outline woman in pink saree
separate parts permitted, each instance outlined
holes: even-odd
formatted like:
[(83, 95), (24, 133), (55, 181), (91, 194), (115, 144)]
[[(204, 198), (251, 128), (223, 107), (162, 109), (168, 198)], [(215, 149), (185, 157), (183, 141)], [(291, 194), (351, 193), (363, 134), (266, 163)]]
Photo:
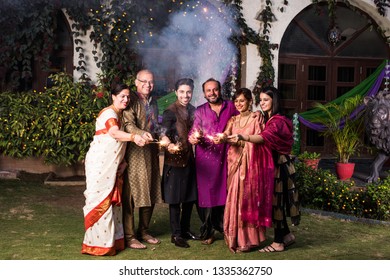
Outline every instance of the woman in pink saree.
[(85, 205), (83, 209), (84, 217), (85, 233), (81, 252), (85, 254), (96, 255), (114, 255), (119, 251), (124, 249), (124, 237), (122, 221), (121, 190), (122, 192), (122, 174), (127, 165), (123, 160), (126, 147), (125, 142), (132, 141), (141, 146), (145, 145), (145, 140), (141, 136), (128, 133), (120, 130), (120, 124), (121, 114), (123, 110), (129, 103), (129, 87), (124, 84), (118, 84), (113, 89), (111, 93), (112, 101), (112, 105), (103, 109), (99, 114), (96, 120), (96, 128), (94, 138), (87, 153), (85, 161), (86, 189), (84, 193), (85, 199)]
[(256, 141), (257, 137), (261, 132), (264, 124), (262, 115), (250, 111), (252, 100), (252, 94), (250, 90), (246, 88), (242, 88), (232, 97), (236, 108), (240, 114), (231, 118), (223, 134), (221, 134), (214, 139), (215, 143), (226, 142), (231, 144), (228, 151), (228, 171), (227, 198), (224, 215), (224, 231), (225, 241), (228, 247), (231, 252), (246, 252), (257, 246), (266, 239), (265, 234), (266, 228), (272, 226), (272, 202), (274, 171), (274, 165), (270, 149), (263, 145), (258, 145)]

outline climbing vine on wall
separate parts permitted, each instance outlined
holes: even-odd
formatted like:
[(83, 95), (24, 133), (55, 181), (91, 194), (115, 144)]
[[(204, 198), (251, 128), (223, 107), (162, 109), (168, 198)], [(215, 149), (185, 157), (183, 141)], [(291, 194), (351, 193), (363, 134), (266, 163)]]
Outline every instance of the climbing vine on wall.
[[(272, 2), (268, 0), (265, 1), (266, 6), (259, 14), (260, 21), (262, 22), (262, 32), (257, 32), (248, 26), (242, 13), (242, 0), (234, 0), (225, 2), (235, 6), (238, 14), (237, 20), (244, 34), (238, 39), (240, 44), (246, 44), (251, 43), (257, 45), (260, 56), (262, 60), (253, 92), (255, 99), (255, 103), (259, 104), (259, 95), (262, 89), (266, 86), (272, 85), (274, 83), (275, 75), (275, 71), (273, 67), (273, 57), (272, 50), (278, 49), (278, 45), (270, 42), (269, 34), (270, 34), (271, 23), (276, 19), (272, 11)], [(283, 0), (282, 5), (288, 5), (288, 0)]]

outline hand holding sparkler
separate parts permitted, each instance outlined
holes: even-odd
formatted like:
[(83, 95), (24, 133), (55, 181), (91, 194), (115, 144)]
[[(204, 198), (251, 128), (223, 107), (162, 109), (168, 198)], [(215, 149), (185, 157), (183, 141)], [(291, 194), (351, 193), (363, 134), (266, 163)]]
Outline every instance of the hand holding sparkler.
[(181, 149), (181, 147), (180, 143), (172, 144), (174, 143), (169, 143), (169, 145), (167, 147), (169, 153), (174, 154), (179, 153)]
[(227, 136), (227, 141), (228, 143), (235, 144), (239, 142), (237, 141), (243, 140), (242, 135), (238, 134), (235, 134)]
[(190, 143), (194, 145), (198, 144), (203, 135), (202, 131), (195, 130), (189, 137), (188, 139)]
[(137, 134), (134, 137), (134, 143), (138, 146), (142, 147), (146, 144), (146, 140), (141, 136)]
[(160, 146), (165, 147), (166, 147), (171, 143), (170, 139), (166, 136), (162, 136), (161, 140), (159, 142)]
[(227, 138), (227, 135), (224, 133), (217, 133), (212, 139), (215, 145), (216, 144), (220, 144), (225, 142)]
[(151, 134), (149, 132), (145, 132), (142, 134), (142, 138), (146, 141), (146, 144), (148, 144), (155, 141)]

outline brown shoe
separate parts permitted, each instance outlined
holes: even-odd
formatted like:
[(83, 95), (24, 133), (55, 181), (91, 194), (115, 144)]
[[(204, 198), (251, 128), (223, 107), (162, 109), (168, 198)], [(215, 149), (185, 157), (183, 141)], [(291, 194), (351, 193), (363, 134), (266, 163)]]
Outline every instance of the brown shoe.
[(201, 244), (206, 245), (212, 245), (210, 244), (214, 243), (215, 239), (216, 239), (214, 235), (212, 235), (212, 236), (207, 239), (206, 239), (202, 241), (201, 240)]

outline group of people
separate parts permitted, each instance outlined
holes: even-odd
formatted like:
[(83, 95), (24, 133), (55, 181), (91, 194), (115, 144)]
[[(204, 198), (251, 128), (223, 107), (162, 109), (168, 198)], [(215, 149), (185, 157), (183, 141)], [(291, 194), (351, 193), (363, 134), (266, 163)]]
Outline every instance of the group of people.
[[(274, 227), (274, 242), (258, 252), (279, 252), (295, 242), (295, 237), (289, 230), (287, 217), (291, 217), (293, 225), (298, 225), (300, 217), (298, 194), (294, 182), (294, 167), (289, 156), (293, 142), (291, 121), (281, 114), (279, 91), (272, 87), (264, 89), (260, 96), (261, 111), (252, 112), (252, 92), (246, 88), (239, 89), (234, 95), (232, 101), (221, 99), (221, 83), (211, 77), (201, 85), (207, 102), (195, 108), (191, 103), (195, 83), (189, 78), (179, 79), (175, 85), (176, 101), (163, 112), (162, 122), (158, 121), (157, 101), (151, 96), (154, 85), (154, 74), (148, 70), (142, 70), (137, 73), (135, 83), (137, 91), (132, 93), (127, 85), (119, 84), (111, 89), (112, 105), (102, 110), (96, 120), (96, 131), (85, 160), (86, 182), (84, 214), (85, 222), (85, 234), (82, 246), (82, 253), (94, 255), (113, 255), (127, 247), (134, 249), (145, 249), (148, 244), (159, 244), (160, 240), (149, 233), (149, 225), (155, 204), (164, 202), (169, 205), (169, 220), (171, 231), (171, 241), (176, 247), (189, 248), (188, 240), (201, 240), (202, 244), (209, 245), (215, 241), (217, 232), (222, 233), (230, 252), (246, 252), (260, 246), (265, 239), (266, 228)], [(201, 221), (200, 235), (193, 233), (190, 223), (194, 204)], [(161, 177), (159, 167), (159, 150), (164, 148), (164, 164)], [(138, 209), (138, 227), (135, 226), (135, 209)]]

